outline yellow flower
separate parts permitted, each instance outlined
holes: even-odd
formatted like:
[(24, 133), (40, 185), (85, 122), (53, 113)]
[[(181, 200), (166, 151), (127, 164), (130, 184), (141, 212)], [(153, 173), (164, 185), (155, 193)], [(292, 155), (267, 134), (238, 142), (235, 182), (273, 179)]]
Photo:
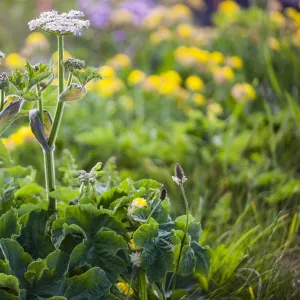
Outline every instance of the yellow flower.
[(254, 89), (251, 84), (245, 83), (236, 83), (232, 88), (231, 93), (235, 100), (239, 102), (241, 101), (248, 100), (255, 100), (256, 96), (256, 93)]
[(207, 117), (210, 121), (214, 121), (216, 120), (218, 115), (222, 114), (223, 110), (222, 106), (218, 103), (209, 103), (207, 107)]
[(17, 53), (12, 53), (8, 55), (7, 55), (5, 59), (5, 63), (6, 67), (10, 68), (11, 69), (19, 69), (23, 68), (26, 62), (25, 58), (24, 58)]
[(292, 41), (295, 46), (300, 47), (300, 29), (298, 29), (292, 37)]
[(143, 22), (144, 23), (144, 27), (149, 29), (153, 29), (157, 27), (163, 23), (164, 22), (162, 22), (166, 13), (166, 9), (165, 8), (161, 6), (158, 6), (151, 10), (150, 10), (149, 14), (146, 17)]
[[(68, 51), (64, 51), (64, 54), (63, 52), (64, 59), (67, 59), (72, 57), (72, 56)], [(56, 62), (57, 64), (58, 60), (58, 51), (57, 51), (53, 53), (53, 58), (54, 62)]]
[(135, 244), (133, 239), (130, 239), (129, 243), (128, 243), (131, 250), (136, 251), (140, 250), (141, 248)]
[(34, 140), (34, 135), (33, 135), (31, 130), (30, 127), (21, 127), (18, 131), (11, 135), (7, 138), (3, 139), (2, 140), (4, 144), (9, 151), (11, 151), (20, 146), (26, 143), (30, 142)]
[(147, 91), (158, 91), (159, 88), (161, 84), (161, 79), (159, 75), (151, 75), (147, 77), (143, 84), (144, 89)]
[(131, 60), (129, 56), (125, 54), (119, 53), (109, 60), (108, 59), (107, 65), (108, 65), (117, 70), (123, 68), (125, 68), (131, 66)]
[(164, 27), (160, 27), (159, 29), (151, 33), (150, 38), (151, 43), (155, 45), (160, 44), (162, 42), (164, 42), (170, 40), (172, 38), (172, 34), (170, 30), (168, 28)]
[(179, 37), (183, 39), (187, 39), (192, 37), (193, 35), (193, 27), (189, 24), (179, 24), (176, 29), (176, 32)]
[(49, 43), (45, 35), (39, 32), (34, 32), (30, 34), (26, 37), (25, 43), (27, 47), (38, 48), (42, 50), (45, 50), (49, 48)]
[(282, 13), (278, 11), (272, 11), (270, 14), (270, 16), (271, 22), (279, 27), (284, 27), (286, 23), (286, 19)]
[(198, 76), (192, 75), (187, 78), (185, 82), (187, 88), (193, 91), (200, 91), (202, 90), (204, 86), (204, 82)]
[(233, 80), (234, 78), (234, 73), (230, 67), (226, 66), (222, 67), (216, 67), (212, 69), (212, 72), (214, 80), (219, 84), (222, 84)]
[(280, 44), (278, 40), (276, 38), (272, 37), (268, 37), (267, 41), (268, 45), (271, 49), (275, 51), (279, 51), (280, 49)]
[(137, 198), (133, 200), (131, 204), (132, 207), (135, 208), (142, 208), (147, 206), (147, 203), (145, 199), (143, 198)]
[(134, 23), (135, 19), (135, 17), (133, 13), (126, 9), (122, 8), (119, 9), (115, 10), (114, 9), (113, 13), (111, 17), (111, 21), (114, 26), (129, 25)]
[(215, 51), (209, 54), (209, 60), (214, 63), (217, 64), (223, 63), (224, 61), (224, 56), (221, 52)]
[(146, 77), (145, 73), (139, 70), (132, 70), (127, 79), (129, 85), (134, 86), (138, 84), (139, 84), (144, 81)]
[(234, 1), (230, 0), (226, 0), (222, 2), (221, 2), (218, 7), (218, 11), (224, 14), (229, 15), (233, 15), (237, 14), (240, 10), (240, 6)]
[(201, 11), (205, 10), (206, 6), (205, 1), (201, 0), (186, 0), (186, 1), (193, 9)]
[(177, 71), (170, 70), (172, 71), (168, 71), (160, 75), (160, 79), (159, 92), (164, 95), (169, 95), (175, 92), (178, 88), (181, 82), (181, 78)]
[(116, 76), (115, 71), (111, 66), (106, 65), (99, 67), (99, 72), (105, 79), (108, 78), (112, 78)]
[(134, 294), (134, 291), (130, 288), (128, 284), (123, 282), (118, 282), (117, 285), (118, 288), (121, 293), (125, 295), (129, 295), (130, 296)]
[(170, 17), (174, 20), (180, 20), (190, 18), (192, 15), (192, 13), (189, 7), (185, 5), (181, 4), (178, 4), (170, 8), (170, 11), (168, 15)]
[(202, 94), (198, 93), (194, 93), (192, 96), (192, 101), (198, 106), (203, 106), (205, 103), (205, 98)]
[(227, 57), (226, 60), (226, 64), (230, 67), (234, 69), (242, 69), (243, 65), (243, 62), (241, 58), (237, 56), (233, 56), (231, 57)]
[(119, 92), (124, 88), (124, 84), (122, 80), (116, 77), (114, 78), (110, 78), (102, 80), (99, 80), (97, 83), (97, 93), (101, 96), (105, 97), (109, 97)]

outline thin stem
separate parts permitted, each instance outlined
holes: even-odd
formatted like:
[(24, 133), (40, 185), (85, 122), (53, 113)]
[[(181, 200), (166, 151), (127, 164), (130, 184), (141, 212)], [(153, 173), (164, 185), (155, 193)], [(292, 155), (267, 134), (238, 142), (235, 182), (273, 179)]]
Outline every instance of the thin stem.
[(45, 174), (46, 188), (47, 198), (49, 202), (48, 205), (48, 209), (50, 213), (51, 214), (55, 212), (56, 210), (56, 200), (53, 198), (49, 196), (49, 193), (55, 190), (55, 177), (54, 158), (54, 151), (46, 152), (44, 150), (44, 164)]
[(67, 86), (69, 86), (72, 82), (72, 73), (70, 72), (68, 77)]
[(2, 111), (4, 107), (5, 94), (4, 90), (1, 90), (0, 95), (0, 111)]
[[(55, 115), (51, 131), (48, 142), (50, 147), (54, 147), (55, 143), (59, 129), (63, 113), (64, 103), (58, 99)], [(58, 97), (63, 92), (64, 86), (64, 72), (62, 64), (63, 56), (63, 46), (64, 48), (63, 41), (63, 36), (58, 36), (58, 69), (59, 89), (59, 93)]]
[(179, 267), (182, 251), (187, 233), (188, 229), (189, 219), (189, 207), (188, 202), (185, 191), (183, 185), (184, 184), (180, 184), (181, 191), (184, 199), (185, 204), (186, 216), (186, 224), (183, 239), (182, 239), (180, 248), (178, 260), (177, 262), (175, 271), (172, 276), (170, 280), (170, 282), (168, 288), (168, 290), (174, 277), (172, 292), (172, 299), (174, 299), (174, 293), (176, 285), (176, 278)]
[(160, 200), (153, 209), (150, 213), (146, 221), (147, 222), (148, 222), (155, 211), (160, 204), (161, 204), (162, 200), (160, 198)]

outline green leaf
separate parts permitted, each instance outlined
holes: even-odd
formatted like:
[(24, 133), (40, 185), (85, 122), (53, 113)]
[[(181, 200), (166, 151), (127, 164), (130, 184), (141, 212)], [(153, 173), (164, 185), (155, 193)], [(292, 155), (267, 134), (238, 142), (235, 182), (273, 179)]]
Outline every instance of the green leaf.
[(13, 72), (11, 76), (9, 76), (9, 79), (12, 84), (18, 89), (16, 90), (23, 91), (25, 89), (26, 85), (26, 83), (25, 78), (23, 73), (18, 70), (17, 70)]
[(20, 201), (28, 203), (34, 203), (34, 204), (39, 202), (40, 198), (44, 198), (45, 194), (44, 188), (43, 188), (35, 183), (30, 183), (28, 184), (27, 184), (21, 188), (14, 194), (14, 198), (18, 201)]
[(29, 215), (28, 221), (21, 231), (21, 235), (16, 239), (24, 249), (27, 252), (34, 258), (44, 258), (55, 249), (51, 242), (50, 236), (48, 232), (48, 223), (47, 225), (48, 218), (48, 214), (46, 210), (41, 210), (39, 211), (32, 211)]
[(0, 157), (5, 160), (10, 161), (11, 159), (9, 151), (7, 150), (4, 144), (2, 139), (0, 139)]
[(43, 103), (45, 107), (51, 106), (55, 106), (57, 102), (57, 96), (58, 98), (57, 91), (57, 86), (51, 85), (50, 86), (46, 88), (44, 92), (42, 94), (43, 99)]
[(73, 251), (70, 258), (70, 270), (72, 270), (86, 265), (94, 267), (94, 266), (101, 267), (105, 271), (107, 276), (111, 282), (115, 282), (117, 278), (120, 274), (126, 270), (126, 263), (124, 259), (120, 256), (120, 251), (128, 248), (126, 241), (119, 235), (112, 231), (103, 231), (98, 232), (95, 237), (93, 242), (86, 241), (77, 246)]
[(82, 70), (79, 70), (77, 69), (73, 71), (73, 75), (77, 78), (81, 85), (84, 86), (90, 81), (93, 79), (103, 79), (103, 78), (97, 71), (97, 69), (90, 67), (87, 68)]
[(178, 274), (185, 276), (191, 275), (195, 266), (196, 260), (194, 252), (190, 245), (184, 245), (182, 249), (179, 265)]
[(46, 299), (48, 300), (68, 300), (66, 297), (62, 296), (54, 296), (52, 297)]
[(27, 270), (24, 274), (24, 277), (29, 284), (32, 284), (40, 278), (43, 272), (46, 268), (46, 264), (45, 260), (39, 259), (30, 263)]
[[(8, 275), (0, 273), (0, 289), (5, 289), (7, 293), (17, 296), (18, 296), (20, 292), (19, 287), (19, 283), (18, 279), (14, 276), (12, 275)], [(0, 299), (4, 299), (6, 298), (2, 298)]]
[(68, 86), (65, 89), (59, 96), (59, 100), (63, 102), (69, 102), (76, 101), (80, 99), (85, 96), (87, 90), (86, 90), (85, 86), (82, 86), (76, 83), (73, 83)]
[(27, 101), (37, 101), (39, 99), (38, 95), (32, 92), (28, 91), (24, 92), (26, 93), (22, 93), (22, 97)]
[(41, 63), (38, 64), (34, 66), (32, 66), (26, 61), (25, 67), (27, 74), (28, 79), (28, 83), (27, 90), (29, 90), (34, 86), (50, 76), (52, 73), (52, 72), (49, 65), (45, 65)]
[(200, 246), (197, 242), (193, 241), (191, 242), (191, 246), (194, 251), (196, 259), (195, 271), (198, 273), (203, 274), (206, 276), (208, 275), (210, 264), (210, 256), (207, 248), (203, 247)]
[(50, 196), (54, 198), (58, 201), (61, 201), (65, 203), (70, 203), (68, 202), (78, 197), (79, 195), (79, 191), (77, 190), (73, 190), (72, 187), (68, 186), (69, 187), (57, 187), (56, 190), (50, 193)]
[(10, 209), (9, 211), (4, 214), (0, 217), (0, 238), (10, 238), (14, 235), (19, 235), (20, 230), (20, 226), (18, 222), (18, 218), (16, 213), (14, 209)]
[(19, 279), (21, 288), (26, 287), (27, 284), (23, 276), (26, 271), (28, 266), (32, 260), (32, 259), (29, 254), (25, 252), (23, 248), (15, 241), (10, 239), (4, 239), (0, 240), (0, 245), (2, 253), (6, 261), (8, 261), (11, 269), (14, 275)]
[(79, 276), (75, 276), (71, 278), (67, 281), (68, 287), (64, 295), (69, 300), (82, 300), (80, 299), (92, 300), (96, 299), (99, 300), (103, 299), (103, 300), (107, 299), (107, 298), (111, 284), (107, 278), (105, 272), (99, 268), (92, 268), (85, 273)]
[(148, 278), (151, 281), (158, 281), (164, 277), (166, 273), (174, 269), (174, 248), (180, 241), (175, 235), (173, 231), (172, 232), (168, 232), (158, 229), (158, 224), (152, 220), (149, 224), (145, 224), (139, 227), (137, 231), (134, 234), (133, 238), (136, 245), (143, 248), (142, 257), (142, 266), (145, 270)]
[(123, 189), (118, 187), (114, 187), (102, 193), (100, 197), (99, 198), (99, 202), (98, 200), (99, 205), (105, 208), (109, 208), (112, 203), (118, 199), (124, 197), (122, 196), (127, 196), (127, 192)]

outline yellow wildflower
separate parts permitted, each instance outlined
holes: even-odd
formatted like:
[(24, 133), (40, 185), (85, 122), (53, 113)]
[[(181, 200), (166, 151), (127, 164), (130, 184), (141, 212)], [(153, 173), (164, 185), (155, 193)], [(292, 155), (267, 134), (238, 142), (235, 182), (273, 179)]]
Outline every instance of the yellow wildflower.
[(118, 282), (117, 285), (118, 288), (121, 293), (125, 295), (129, 295), (130, 296), (134, 294), (134, 291), (130, 288), (128, 284), (123, 282)]
[(215, 51), (209, 54), (209, 58), (210, 62), (217, 64), (223, 63), (224, 61), (224, 56), (221, 52)]
[(128, 10), (124, 8), (120, 8), (113, 11), (113, 13), (111, 17), (111, 23), (115, 26), (121, 26), (133, 24), (135, 20), (135, 17), (133, 13)]
[(139, 84), (144, 81), (146, 77), (145, 73), (140, 70), (132, 70), (127, 79), (129, 85), (134, 86), (138, 84)]
[(144, 20), (144, 24), (145, 28), (152, 29), (156, 28), (157, 27), (163, 23), (164, 22), (162, 22), (166, 13), (166, 9), (162, 6), (158, 6), (149, 11), (149, 13)]
[(181, 82), (181, 78), (178, 72), (171, 70), (161, 74), (160, 79), (159, 92), (164, 95), (169, 95), (176, 91), (178, 88)]
[(27, 47), (38, 48), (42, 50), (47, 50), (49, 47), (49, 43), (45, 35), (40, 32), (34, 32), (30, 34), (26, 37), (25, 43)]
[(2, 139), (3, 142), (6, 147), (9, 151), (13, 151), (16, 148), (26, 143), (30, 142), (34, 140), (34, 135), (33, 135), (31, 130), (30, 127), (21, 127), (18, 131), (14, 133), (7, 138)]
[(192, 15), (192, 13), (189, 7), (185, 5), (181, 4), (177, 4), (170, 8), (170, 12), (169, 12), (168, 16), (172, 18), (172, 20), (176, 21), (178, 20), (182, 20), (190, 18)]
[(111, 66), (112, 67), (117, 70), (119, 69), (124, 68), (131, 66), (131, 60), (129, 56), (125, 54), (121, 53), (119, 53), (109, 60), (108, 59), (107, 65)]
[(116, 77), (114, 78), (110, 78), (102, 80), (99, 80), (97, 83), (97, 93), (101, 96), (105, 97), (109, 97), (119, 92), (124, 88), (124, 84), (122, 80)]
[(193, 9), (201, 11), (205, 10), (206, 6), (205, 1), (203, 0), (186, 0), (186, 1)]
[(218, 103), (209, 103), (207, 107), (207, 118), (211, 121), (215, 121), (218, 115), (222, 114), (223, 110), (222, 106)]
[(284, 27), (286, 23), (286, 19), (282, 13), (278, 11), (272, 11), (270, 14), (270, 18), (272, 23), (279, 27)]
[(131, 204), (132, 207), (137, 208), (141, 208), (147, 206), (147, 203), (145, 199), (143, 198), (137, 198), (133, 200)]
[(142, 248), (140, 247), (135, 244), (133, 239), (130, 239), (129, 243), (128, 243), (131, 250), (136, 251), (140, 250)]
[(205, 98), (202, 94), (198, 93), (194, 93), (192, 96), (192, 101), (198, 106), (203, 106), (205, 103)]
[(224, 14), (229, 15), (233, 15), (237, 14), (240, 10), (240, 6), (234, 1), (230, 0), (226, 0), (222, 2), (221, 2), (218, 7), (218, 11)]
[(230, 67), (234, 69), (242, 69), (243, 65), (243, 62), (241, 58), (237, 56), (233, 56), (231, 57), (227, 57), (226, 60), (226, 64)]
[(5, 59), (5, 66), (11, 69), (19, 69), (23, 68), (26, 62), (25, 58), (24, 58), (17, 53), (12, 53), (8, 55), (7, 55)]
[(204, 85), (204, 83), (201, 78), (197, 77), (199, 76), (191, 75), (193, 76), (190, 76), (186, 79), (185, 84), (188, 89), (194, 91), (201, 91), (203, 89)]
[(146, 78), (146, 79), (143, 83), (143, 88), (147, 91), (158, 91), (161, 84), (161, 79), (159, 75), (151, 75)]
[(150, 40), (152, 44), (156, 45), (169, 40), (172, 38), (172, 34), (170, 30), (168, 28), (164, 27), (161, 27), (156, 30), (157, 31), (152, 32), (150, 36)]
[(99, 72), (105, 79), (108, 78), (112, 78), (116, 76), (115, 71), (112, 67), (107, 65), (104, 65), (99, 68)]
[(248, 100), (254, 100), (256, 97), (256, 93), (254, 89), (251, 84), (245, 83), (236, 83), (232, 88), (231, 93), (235, 100), (239, 102), (241, 101)]
[(267, 41), (268, 45), (271, 49), (275, 51), (279, 51), (280, 49), (280, 44), (278, 40), (276, 38), (272, 37), (268, 37)]
[(179, 24), (176, 29), (176, 32), (179, 37), (183, 39), (187, 39), (192, 37), (193, 35), (193, 27), (189, 24)]
[(293, 34), (292, 38), (292, 42), (295, 46), (300, 47), (300, 29), (299, 29), (294, 33), (296, 34)]
[(222, 84), (233, 80), (234, 78), (234, 73), (230, 67), (226, 66), (222, 67), (216, 67), (212, 69), (212, 72), (214, 80), (219, 84)]

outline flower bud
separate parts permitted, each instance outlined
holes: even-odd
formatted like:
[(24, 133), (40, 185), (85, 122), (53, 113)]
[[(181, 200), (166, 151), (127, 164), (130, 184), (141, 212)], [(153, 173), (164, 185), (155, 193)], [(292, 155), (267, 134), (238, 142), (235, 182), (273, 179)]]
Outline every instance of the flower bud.
[(166, 199), (167, 195), (167, 191), (165, 188), (161, 190), (160, 195), (160, 200), (162, 201)]
[(29, 117), (30, 125), (32, 132), (38, 141), (45, 152), (51, 152), (52, 149), (50, 147), (48, 143), (47, 137), (46, 137), (42, 123), (40, 118), (39, 113), (37, 109), (31, 109), (29, 112)]
[(60, 93), (59, 100), (64, 102), (67, 101), (67, 102), (71, 101), (75, 101), (81, 99), (86, 93), (86, 88), (76, 83), (72, 83), (67, 87), (65, 89), (61, 94)]
[(3, 72), (0, 76), (0, 90), (2, 90), (6, 92), (8, 92), (9, 88), (9, 80), (7, 74), (8, 73)]
[(12, 119), (19, 113), (23, 103), (23, 99), (20, 97), (16, 95), (11, 95), (10, 98), (12, 98), (17, 101), (13, 101), (11, 102), (1, 111), (0, 116), (0, 125), (4, 124), (8, 121)]
[(85, 65), (85, 61), (73, 58), (69, 58), (67, 59), (62, 61), (62, 65), (63, 65), (65, 71), (70, 72), (72, 72), (77, 69), (80, 70), (80, 69), (84, 69), (86, 64)]
[(185, 176), (183, 169), (180, 164), (177, 163), (175, 167), (175, 176), (172, 176), (172, 177), (173, 180), (176, 184), (181, 185), (186, 182), (187, 178)]

